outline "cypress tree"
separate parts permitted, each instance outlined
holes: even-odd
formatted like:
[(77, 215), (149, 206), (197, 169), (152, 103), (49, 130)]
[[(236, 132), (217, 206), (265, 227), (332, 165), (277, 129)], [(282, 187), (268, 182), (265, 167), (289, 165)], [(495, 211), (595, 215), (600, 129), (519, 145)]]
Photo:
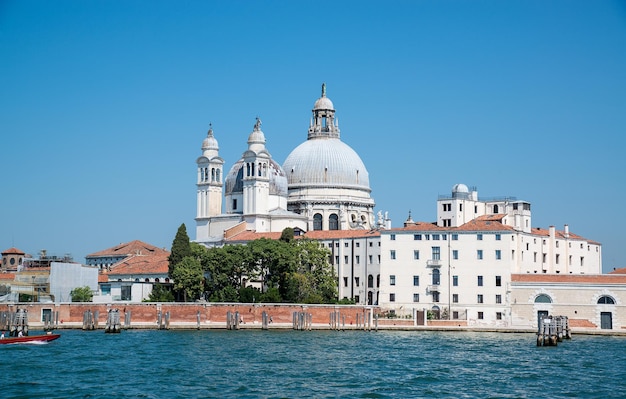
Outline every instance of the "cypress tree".
[(186, 227), (184, 223), (179, 227), (173, 242), (170, 255), (168, 259), (169, 263), (168, 268), (168, 272), (171, 279), (172, 273), (175, 267), (181, 262), (184, 257), (192, 255), (190, 240), (186, 231)]

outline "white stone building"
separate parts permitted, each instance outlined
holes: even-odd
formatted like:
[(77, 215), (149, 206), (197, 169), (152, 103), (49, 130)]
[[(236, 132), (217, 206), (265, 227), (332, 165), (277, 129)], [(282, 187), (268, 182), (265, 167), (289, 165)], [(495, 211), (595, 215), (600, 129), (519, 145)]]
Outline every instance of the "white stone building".
[(600, 274), (602, 269), (600, 244), (569, 232), (568, 226), (558, 232), (552, 225), (549, 229), (531, 228), (530, 203), (509, 198), (481, 200), (475, 190), (469, 191), (465, 185), (455, 185), (451, 197), (440, 197), (437, 202), (437, 223), (413, 222), (409, 216), (403, 227), (381, 231), (381, 269), (380, 306), (400, 314), (411, 314), (414, 309), (431, 311), (443, 318), (466, 320), (468, 324), (503, 326), (511, 325), (511, 274)]

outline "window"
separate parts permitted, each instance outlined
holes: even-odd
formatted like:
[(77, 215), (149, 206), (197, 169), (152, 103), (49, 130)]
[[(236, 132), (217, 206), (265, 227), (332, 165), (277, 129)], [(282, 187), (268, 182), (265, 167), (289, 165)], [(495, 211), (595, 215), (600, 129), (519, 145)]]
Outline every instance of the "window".
[(458, 294), (453, 294), (452, 297), (452, 302), (454, 303), (458, 303)]
[(580, 266), (584, 266), (584, 258), (582, 255), (580, 258)]
[(478, 260), (482, 260), (483, 258), (483, 251), (481, 250), (477, 250), (477, 258)]
[(543, 253), (542, 256), (542, 263), (546, 263), (547, 258), (547, 254), (545, 253)]
[(347, 287), (348, 285), (348, 277), (343, 277), (344, 283), (344, 287)]
[(370, 241), (369, 244), (370, 248), (371, 247), (373, 246), (373, 242)]
[(451, 219), (443, 219), (443, 226), (446, 227), (451, 227)]
[(439, 292), (435, 291), (436, 292), (432, 292), (432, 301), (435, 303), (439, 302)]
[(121, 296), (120, 298), (122, 301), (127, 300), (131, 300), (131, 286), (129, 285), (123, 285), (121, 288)]
[(483, 235), (482, 233), (478, 233), (477, 236), (477, 240), (483, 240)]
[(320, 213), (316, 213), (313, 218), (313, 230), (322, 230), (322, 222), (323, 218), (321, 214)]
[(413, 296), (413, 302), (419, 302), (419, 295), (418, 293), (414, 293)]
[(394, 234), (390, 234), (390, 240), (395, 241), (396, 239), (396, 235)]
[(502, 312), (496, 312), (496, 320), (502, 320)]
[(329, 230), (339, 230), (338, 215), (336, 214), (331, 214), (329, 217)]
[(544, 294), (541, 294), (537, 296), (534, 301), (536, 303), (552, 303), (552, 301), (550, 297), (548, 295)]
[(345, 242), (344, 245), (345, 248), (348, 248), (349, 247), (349, 243), (347, 242)]
[(495, 301), (496, 304), (500, 304), (502, 303), (502, 299), (500, 294), (496, 294)]
[(440, 283), (440, 272), (438, 269), (434, 269), (432, 273), (432, 285), (439, 285)]
[(360, 278), (359, 277), (355, 277), (355, 284), (358, 288), (360, 282)]
[(348, 264), (349, 262), (349, 256), (345, 255), (344, 258), (344, 264)]
[(396, 284), (396, 276), (394, 275), (390, 275), (389, 281), (390, 279), (390, 285), (393, 286)]
[(458, 240), (458, 234), (454, 233), (456, 234), (452, 234), (451, 238), (453, 239), (451, 240)]
[(100, 286), (102, 295), (109, 295), (111, 292), (111, 284), (103, 284)]
[(458, 250), (453, 250), (452, 252), (452, 256), (454, 260), (458, 260)]
[(419, 286), (419, 276), (413, 276), (413, 285), (415, 286)]
[(414, 240), (422, 240), (422, 235), (420, 234), (414, 234)]
[(458, 286), (458, 275), (454, 275), (452, 278), (453, 278), (453, 286)]
[(442, 240), (447, 240), (447, 234), (442, 234)]
[(372, 264), (373, 262), (373, 255), (370, 255), (368, 256), (369, 260), (369, 264)]
[(390, 293), (389, 296), (389, 301), (391, 302), (395, 302), (395, 293)]
[(502, 286), (501, 285), (501, 276), (495, 276), (495, 285), (498, 287)]
[(358, 254), (356, 257), (355, 255), (355, 260), (356, 264), (360, 264), (360, 257)]
[(360, 243), (358, 242), (356, 243), (355, 244), (356, 247), (360, 247)]
[(425, 234), (425, 240), (430, 240), (430, 235), (429, 234)]
[(555, 263), (558, 264), (559, 264), (560, 256), (559, 254), (556, 254)]
[(534, 254), (534, 261), (536, 264), (537, 260), (537, 252), (534, 252), (533, 256)]
[(483, 320), (484, 318), (484, 313), (482, 312), (477, 312), (477, 317), (479, 320)]
[(440, 235), (438, 234), (433, 234), (432, 237), (433, 240), (440, 240)]
[(233, 199), (232, 202), (232, 206), (233, 210), (237, 210), (237, 199)]
[(414, 258), (415, 260), (419, 260), (419, 250), (414, 250)]
[(612, 297), (604, 295), (605, 296), (602, 296), (598, 299), (597, 304), (615, 304), (615, 300)]
[(443, 211), (447, 212), (452, 210), (452, 204), (450, 203), (446, 203), (442, 204), (443, 206)]
[(495, 236), (495, 240), (501, 240), (501, 234), (496, 234)]
[(373, 288), (373, 275), (369, 274), (371, 275), (368, 275), (368, 282), (367, 284), (368, 288)]
[(393, 260), (397, 259), (396, 258), (396, 252), (395, 250), (391, 250), (390, 253), (390, 258)]
[(440, 247), (432, 247), (432, 259), (435, 260), (440, 260)]
[(556, 248), (559, 248), (559, 241), (557, 241), (555, 242)]
[(479, 286), (483, 286), (483, 276), (477, 276), (477, 285)]
[(495, 250), (495, 256), (496, 260), (501, 260), (501, 250)]
[(339, 255), (335, 256), (335, 264), (338, 265), (339, 263), (339, 256), (337, 256)]
[(357, 305), (360, 301), (360, 297), (359, 295), (355, 295), (354, 300), (356, 304), (357, 302)]
[(452, 312), (453, 318), (454, 319), (458, 319), (459, 317), (459, 313), (458, 311), (454, 311)]
[(483, 302), (483, 295), (481, 294), (477, 294), (477, 302), (478, 304), (482, 304)]

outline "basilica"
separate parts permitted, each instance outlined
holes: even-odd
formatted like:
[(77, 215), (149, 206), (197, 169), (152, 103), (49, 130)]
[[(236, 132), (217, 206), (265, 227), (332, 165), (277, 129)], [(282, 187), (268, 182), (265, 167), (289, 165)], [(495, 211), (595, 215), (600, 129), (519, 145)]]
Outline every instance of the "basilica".
[(333, 103), (326, 95), (326, 87), (323, 83), (321, 96), (314, 103), (307, 139), (290, 153), (282, 166), (270, 155), (259, 117), (247, 139), (247, 148), (237, 162), (224, 174), (224, 161), (219, 155), (219, 146), (211, 127), (202, 144), (202, 154), (197, 160), (197, 195), (196, 242), (209, 246), (223, 245), (225, 239), (243, 231), (266, 232), (280, 232), (287, 226), (302, 231), (333, 230), (370, 230), (376, 227), (374, 212), (375, 201), (371, 197), (368, 171), (358, 154), (340, 139), (340, 132)]

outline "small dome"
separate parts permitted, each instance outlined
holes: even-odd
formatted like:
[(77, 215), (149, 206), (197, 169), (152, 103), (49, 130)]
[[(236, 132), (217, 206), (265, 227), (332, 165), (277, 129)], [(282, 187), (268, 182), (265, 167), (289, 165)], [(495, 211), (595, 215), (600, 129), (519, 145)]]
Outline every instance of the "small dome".
[[(288, 190), (288, 182), (284, 171), (280, 165), (271, 158), (269, 161), (269, 194), (272, 195), (287, 196)], [(243, 182), (244, 160), (241, 159), (236, 162), (230, 170), (225, 179), (225, 195), (228, 196), (234, 193), (243, 193)]]
[(208, 130), (207, 136), (203, 141), (202, 145), (202, 149), (203, 151), (210, 150), (217, 150), (219, 149), (217, 140), (214, 138), (212, 127), (210, 127), (209, 132)]
[(334, 110), (334, 106), (331, 100), (327, 97), (323, 96), (316, 100), (313, 110)]
[(469, 193), (469, 191), (468, 187), (464, 184), (455, 184), (452, 189), (452, 193)]

